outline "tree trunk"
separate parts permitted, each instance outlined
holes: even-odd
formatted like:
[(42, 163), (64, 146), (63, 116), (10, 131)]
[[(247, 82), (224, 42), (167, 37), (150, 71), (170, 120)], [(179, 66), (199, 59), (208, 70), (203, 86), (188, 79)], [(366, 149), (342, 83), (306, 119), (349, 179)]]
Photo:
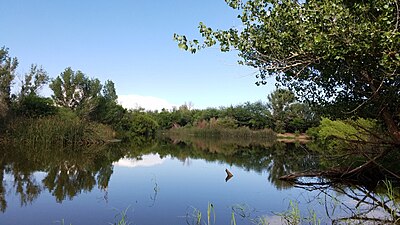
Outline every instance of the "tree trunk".
[[(380, 109), (381, 117), (387, 127), (389, 133), (390, 133), (391, 137), (396, 145), (400, 145), (400, 132), (399, 128), (396, 123), (392, 114), (388, 109), (386, 105), (385, 105)], [(370, 85), (371, 90), (373, 91), (372, 96), (376, 98), (378, 100), (376, 101), (385, 102), (382, 98), (379, 92), (380, 92), (380, 87), (378, 88), (374, 82), (373, 78), (371, 77), (367, 71), (362, 71), (361, 73), (362, 75), (367, 81)]]
[(382, 111), (382, 116), (384, 121), (388, 128), (388, 130), (392, 136), (396, 145), (400, 145), (400, 133), (399, 129), (396, 124), (392, 116), (388, 110), (386, 109), (388, 108), (384, 108)]

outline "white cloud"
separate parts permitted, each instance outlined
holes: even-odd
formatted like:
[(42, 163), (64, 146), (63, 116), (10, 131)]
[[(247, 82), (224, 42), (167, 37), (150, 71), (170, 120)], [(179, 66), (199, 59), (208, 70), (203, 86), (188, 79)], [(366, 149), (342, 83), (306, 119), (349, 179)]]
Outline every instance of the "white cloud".
[(157, 154), (148, 154), (150, 155), (146, 155), (142, 156), (140, 160), (129, 158), (123, 158), (121, 159), (117, 162), (113, 163), (114, 166), (127, 167), (131, 168), (140, 167), (149, 167), (162, 164), (165, 160), (166, 159), (161, 159), (161, 157)]
[(130, 95), (119, 95), (118, 100), (119, 104), (128, 109), (136, 109), (140, 107), (144, 108), (146, 110), (160, 110), (164, 108), (167, 109), (172, 109), (174, 105), (168, 102), (167, 100), (151, 96)]

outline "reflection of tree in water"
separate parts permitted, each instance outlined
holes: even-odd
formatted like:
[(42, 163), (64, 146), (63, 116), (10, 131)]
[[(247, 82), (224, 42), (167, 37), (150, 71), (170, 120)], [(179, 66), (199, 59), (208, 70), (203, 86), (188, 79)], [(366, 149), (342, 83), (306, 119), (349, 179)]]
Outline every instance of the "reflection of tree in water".
[(4, 174), (5, 170), (3, 162), (1, 160), (0, 165), (0, 184), (0, 210), (3, 212), (5, 212), (7, 206), (6, 197), (6, 190), (4, 184), (3, 185), (4, 179)]
[[(52, 149), (47, 147), (17, 146), (13, 145), (0, 149), (0, 151), (3, 155), (2, 161), (0, 161), (1, 170), (0, 177), (2, 182), (0, 186), (0, 209), (4, 212), (7, 206), (6, 197), (6, 185), (4, 178), (5, 173), (10, 174), (13, 179), (11, 180), (13, 189), (20, 198), (21, 205), (26, 205), (36, 199), (44, 189), (48, 189), (55, 197), (57, 202), (61, 202), (67, 198), (71, 199), (83, 191), (91, 191), (96, 184), (100, 190), (107, 190), (108, 184), (113, 171), (112, 163), (125, 156), (126, 149), (114, 145), (100, 146), (88, 148), (76, 148)], [(40, 182), (35, 180), (34, 172), (46, 172), (45, 178)]]
[(162, 157), (171, 156), (183, 161), (189, 159), (202, 159), (208, 161), (220, 161), (232, 165), (259, 172), (268, 171), (268, 180), (278, 188), (285, 188), (292, 187), (292, 185), (279, 180), (279, 177), (291, 172), (317, 168), (319, 164), (318, 157), (309, 154), (303, 145), (294, 143), (288, 144), (277, 142), (271, 142), (261, 139), (232, 139), (226, 138), (222, 139), (214, 138), (198, 138), (190, 136), (178, 139), (164, 139), (163, 142), (153, 144), (145, 147), (141, 146), (137, 148), (133, 147), (129, 154), (134, 157), (137, 157), (144, 154), (157, 153)]
[(20, 196), (20, 200), (21, 206), (24, 206), (31, 202), (38, 197), (41, 191), (41, 189), (40, 185), (36, 180), (32, 173), (25, 172), (13, 171), (14, 183), (14, 188), (16, 189), (16, 193)]
[(206, 140), (193, 137), (188, 139), (172, 140), (175, 145), (164, 144), (161, 148), (153, 148), (149, 151), (156, 151), (162, 156), (170, 155), (179, 159), (194, 158), (201, 158), (210, 161), (219, 161), (258, 172), (268, 171), (268, 180), (275, 185), (278, 189), (294, 187), (301, 188), (314, 192), (313, 196), (317, 196), (314, 200), (323, 205), (328, 220), (335, 224), (392, 224), (400, 222), (400, 214), (399, 193), (392, 190), (388, 187), (384, 187), (381, 191), (375, 186), (356, 185), (342, 184), (323, 179), (315, 179), (310, 183), (293, 183), (280, 180), (281, 176), (298, 171), (318, 170), (320, 166), (320, 158), (318, 155), (309, 153), (305, 146), (299, 144), (269, 143), (250, 141), (216, 140)]
[(43, 179), (43, 183), (46, 188), (56, 197), (57, 202), (62, 202), (68, 196), (70, 200), (79, 193), (83, 191), (90, 191), (96, 183), (94, 172), (88, 171), (84, 168), (79, 168), (74, 165), (68, 167), (67, 162), (63, 165), (58, 167), (52, 168), (48, 171), (47, 176)]
[(359, 185), (343, 184), (339, 184), (327, 181), (329, 182), (318, 185), (314, 183), (306, 183), (296, 184), (295, 186), (311, 192), (318, 193), (316, 198), (309, 200), (308, 204), (318, 201), (318, 204), (322, 204), (327, 218), (333, 224), (397, 224), (400, 220), (400, 209), (399, 198), (400, 196), (398, 190), (392, 187), (386, 186), (388, 183), (383, 184), (373, 187), (368, 187)]
[(275, 184), (277, 188), (287, 188), (292, 187), (292, 185), (279, 179), (282, 176), (296, 171), (300, 171), (317, 169), (319, 166), (319, 160), (318, 156), (308, 153), (304, 146), (297, 144), (286, 144), (278, 142), (274, 146), (274, 148), (270, 149), (271, 159), (272, 157), (271, 163), (265, 168), (268, 172), (268, 179), (271, 183)]

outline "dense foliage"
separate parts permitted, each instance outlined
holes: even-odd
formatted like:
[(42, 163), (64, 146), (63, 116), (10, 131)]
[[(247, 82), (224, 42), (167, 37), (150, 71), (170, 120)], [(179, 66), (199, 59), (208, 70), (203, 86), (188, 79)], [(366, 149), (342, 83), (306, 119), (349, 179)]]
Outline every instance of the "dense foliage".
[[(268, 102), (264, 103), (260, 101), (252, 103), (247, 102), (233, 106), (216, 108), (198, 109), (192, 109), (191, 111), (187, 105), (183, 105), (170, 111), (165, 110), (148, 113), (159, 123), (161, 129), (167, 129), (179, 127), (196, 127), (202, 129), (214, 129), (221, 128), (234, 129), (244, 127), (254, 130), (271, 129), (277, 132), (304, 132), (309, 128), (318, 125), (319, 121), (319, 117), (307, 104), (296, 101), (293, 92), (286, 89), (277, 89), (268, 96)], [(284, 95), (291, 96), (286, 98)]]
[[(66, 145), (80, 143), (103, 143), (107, 140), (117, 137), (119, 138), (137, 136), (154, 136), (159, 125), (152, 118), (146, 119), (148, 115), (138, 117), (134, 112), (125, 109), (117, 103), (117, 96), (114, 83), (108, 79), (103, 86), (99, 79), (89, 77), (81, 71), (75, 71), (68, 67), (55, 79), (51, 79), (43, 68), (33, 64), (30, 70), (21, 81), (17, 94), (12, 94), (11, 89), (15, 76), (15, 70), (18, 64), (17, 59), (9, 56), (8, 50), (4, 46), (0, 51), (0, 142), (2, 137), (10, 141), (23, 141), (33, 143), (40, 141), (45, 143)], [(52, 98), (46, 98), (39, 95), (39, 90), (50, 82), (49, 86), (53, 92)]]
[(180, 47), (193, 53), (202, 48), (220, 44), (221, 51), (238, 50), (244, 64), (258, 68), (260, 72), (257, 76), (260, 80), (257, 84), (264, 84), (267, 77), (275, 76), (278, 82), (295, 91), (298, 95), (311, 102), (320, 105), (326, 115), (344, 118), (359, 116), (379, 119), (385, 126), (394, 143), (400, 144), (400, 75), (399, 71), (400, 63), (400, 8), (398, 0), (326, 0), (322, 1), (316, 0), (299, 1), (295, 0), (251, 0), (247, 1), (235, 0), (226, 0), (228, 5), (239, 12), (238, 17), (243, 25), (238, 28), (234, 27), (227, 30), (214, 30), (200, 22), (199, 29), (204, 39), (204, 43), (197, 40), (188, 41), (185, 36), (175, 35)]
[(11, 58), (8, 53), (8, 49), (4, 47), (3, 46), (0, 50), (0, 117), (2, 117), (6, 116), (6, 115), (11, 103), (11, 85), (13, 80), (15, 76), (15, 69), (17, 68), (18, 64), (18, 60), (15, 58)]

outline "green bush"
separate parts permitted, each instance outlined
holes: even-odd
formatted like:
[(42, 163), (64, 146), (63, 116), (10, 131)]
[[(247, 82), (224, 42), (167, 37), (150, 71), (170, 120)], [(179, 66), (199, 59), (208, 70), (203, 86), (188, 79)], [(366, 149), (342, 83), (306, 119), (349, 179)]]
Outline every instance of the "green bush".
[(360, 118), (356, 120), (331, 120), (327, 118), (322, 118), (321, 123), (318, 127), (308, 129), (307, 134), (314, 138), (318, 143), (320, 145), (324, 146), (324, 150), (325, 149), (332, 151), (338, 151), (349, 148), (351, 143), (359, 142), (364, 143), (371, 141), (374, 137), (370, 134), (379, 130), (379, 127), (377, 121), (370, 119), (366, 119)]
[(156, 132), (158, 128), (159, 127), (157, 123), (153, 118), (146, 114), (141, 112), (136, 112), (131, 115), (130, 127), (128, 129), (129, 135), (130, 137), (139, 136), (143, 136), (150, 137), (155, 136)]
[(56, 114), (57, 110), (55, 106), (53, 105), (53, 101), (49, 98), (45, 98), (34, 95), (29, 95), (25, 97), (24, 97), (17, 102), (14, 106), (14, 111), (18, 114), (16, 115), (34, 118), (45, 116), (53, 115)]
[(237, 123), (239, 122), (235, 119), (230, 117), (224, 117), (222, 118), (218, 118), (216, 121), (216, 126), (219, 127), (224, 128), (228, 128), (232, 129), (237, 128)]

